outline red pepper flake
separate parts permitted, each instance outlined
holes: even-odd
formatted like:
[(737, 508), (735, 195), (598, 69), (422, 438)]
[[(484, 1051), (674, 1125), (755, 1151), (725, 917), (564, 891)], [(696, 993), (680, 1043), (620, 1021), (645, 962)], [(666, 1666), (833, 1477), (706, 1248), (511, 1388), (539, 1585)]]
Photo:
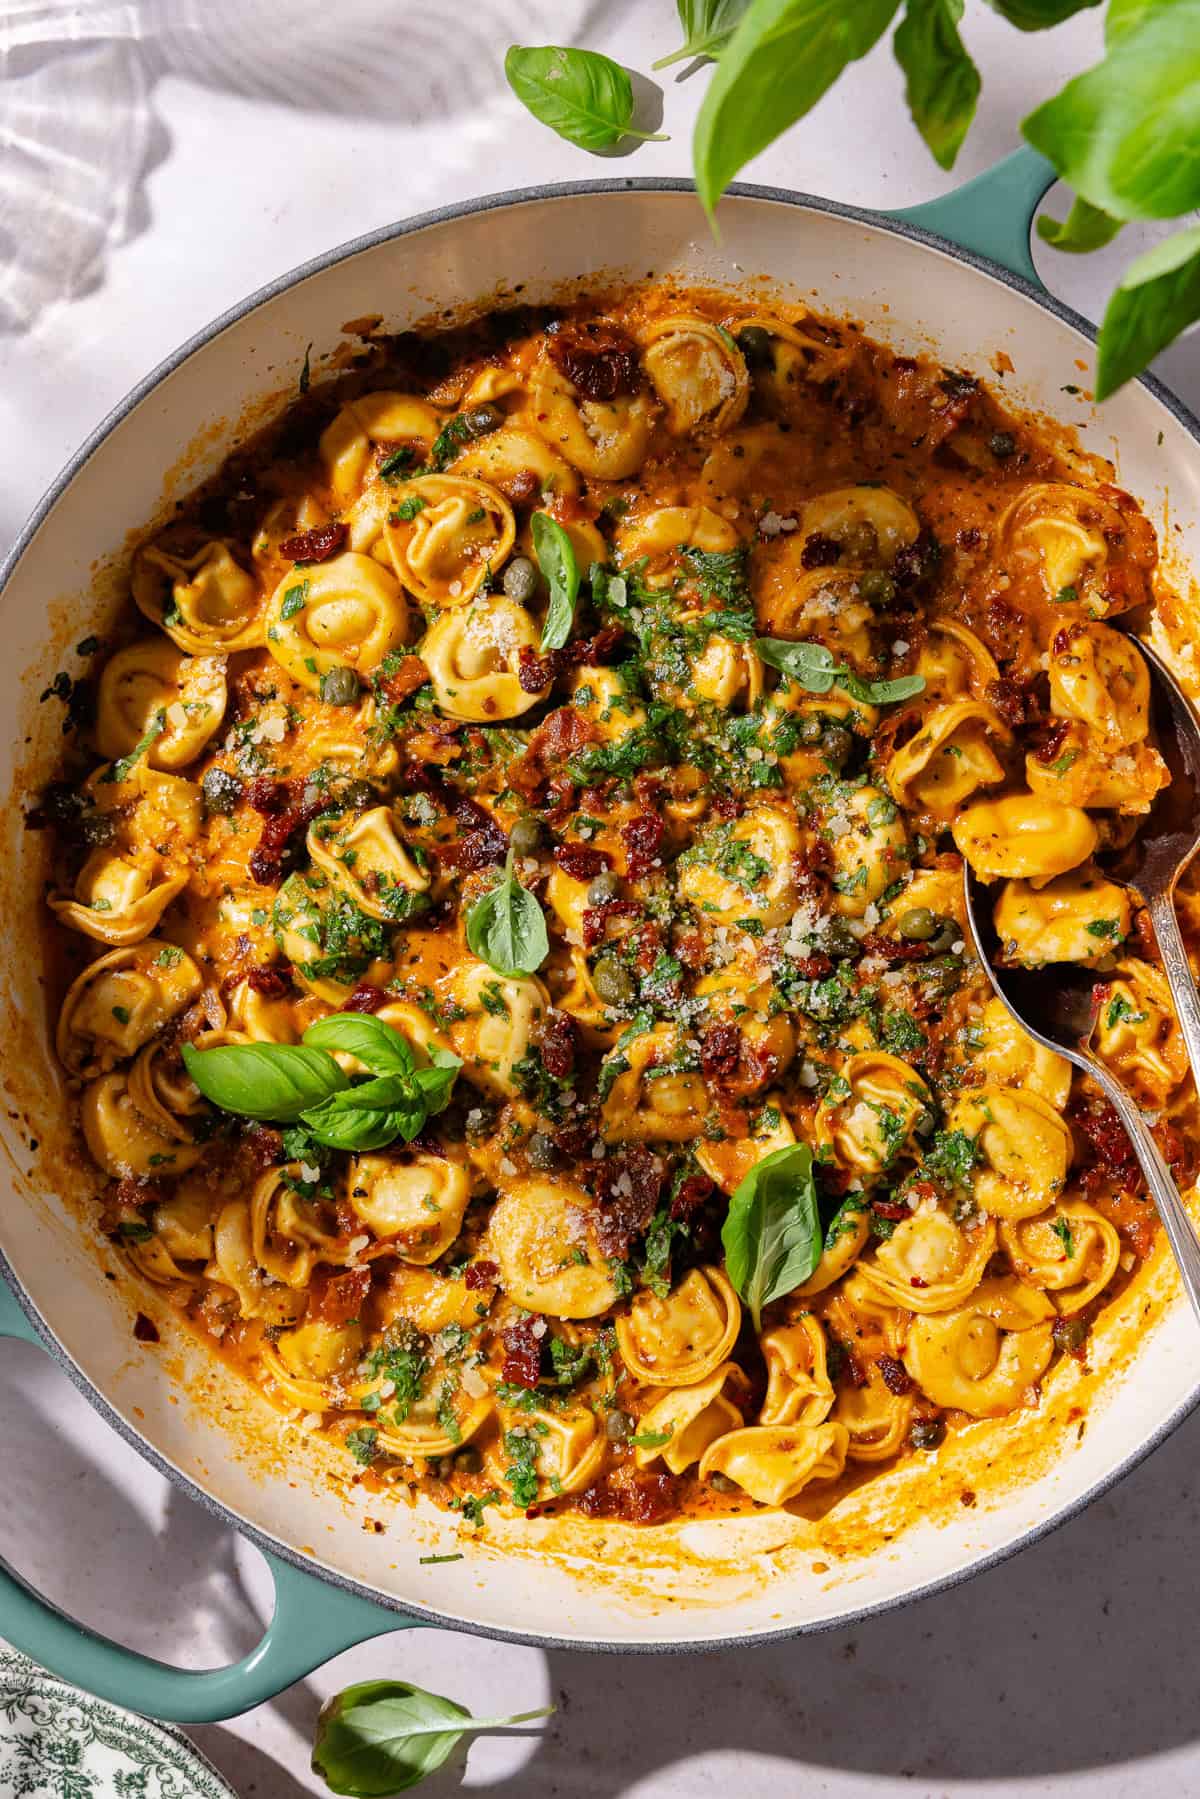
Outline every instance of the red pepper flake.
[(152, 1320), (140, 1310), (136, 1315), (133, 1327), (133, 1334), (136, 1340), (142, 1343), (153, 1344), (160, 1342), (160, 1332)]
[(326, 561), (342, 547), (348, 535), (348, 527), (344, 522), (335, 521), (284, 539), (279, 546), (280, 555), (294, 562), (319, 563)]

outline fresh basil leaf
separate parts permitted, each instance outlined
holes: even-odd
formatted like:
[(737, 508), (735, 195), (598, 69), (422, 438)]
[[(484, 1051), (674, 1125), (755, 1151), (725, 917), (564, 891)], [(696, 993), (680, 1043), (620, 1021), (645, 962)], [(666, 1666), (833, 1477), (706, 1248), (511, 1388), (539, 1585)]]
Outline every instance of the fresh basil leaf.
[(471, 908), (467, 918), (466, 939), (472, 952), (500, 974), (510, 976), (536, 972), (549, 952), (549, 941), (544, 915), (535, 895), (516, 881), (512, 873), (513, 856), (510, 850), (503, 878)]
[(553, 1714), (553, 1706), (507, 1717), (477, 1719), (453, 1701), (400, 1681), (373, 1681), (354, 1684), (325, 1703), (319, 1717), (311, 1764), (332, 1792), (356, 1799), (380, 1799), (409, 1789), (443, 1764), (464, 1735), (533, 1722)]
[(348, 1079), (334, 1059), (321, 1048), (257, 1043), (241, 1045), (225, 1045), (204, 1051), (184, 1044), (182, 1054), (189, 1075), (203, 1096), (221, 1109), (258, 1120), (279, 1123), (295, 1123), (307, 1109), (317, 1105), (348, 1084)]
[(1085, 253), (1101, 247), (1113, 240), (1122, 228), (1124, 221), (1115, 218), (1081, 198), (1076, 198), (1066, 221), (1059, 221), (1044, 215), (1037, 219), (1038, 235), (1046, 242), (1062, 252)]
[(727, 1272), (732, 1285), (750, 1309), (756, 1330), (760, 1329), (762, 1308), (770, 1301), (792, 1291), (812, 1275), (821, 1257), (822, 1237), (810, 1147), (796, 1143), (769, 1154), (756, 1164), (734, 1192), (722, 1231)]
[(1185, 328), (1200, 317), (1200, 227), (1193, 227), (1154, 247), (1133, 263), (1108, 303), (1098, 340), (1096, 398), (1105, 399), (1138, 373)]
[(893, 49), (906, 78), (906, 99), (914, 122), (937, 162), (946, 170), (952, 167), (975, 114), (981, 86), (980, 73), (963, 44), (958, 28), (964, 9), (964, 0), (905, 0), (905, 13), (893, 38)]
[(357, 1110), (338, 1104), (345, 1096), (339, 1092), (302, 1115), (302, 1121), (317, 1142), (328, 1148), (354, 1153), (359, 1153), (386, 1147), (400, 1138), (408, 1141), (419, 1133), (425, 1118), (424, 1107), (415, 1095), (403, 1105), (387, 1110)]
[(756, 638), (752, 646), (762, 662), (779, 670), (810, 692), (821, 694), (829, 692), (835, 683), (840, 671), (831, 651), (824, 645), (772, 638)]
[(652, 63), (653, 71), (668, 67), (683, 61), (703, 57), (716, 58), (726, 46), (748, 5), (750, 0), (676, 0), (684, 41), (678, 49)]
[(639, 131), (631, 125), (634, 103), (629, 71), (608, 57), (594, 51), (556, 46), (513, 46), (506, 51), (505, 74), (511, 88), (534, 117), (580, 148), (591, 151), (607, 149), (627, 136), (662, 142), (662, 135)]
[(375, 1074), (411, 1074), (417, 1065), (412, 1049), (403, 1035), (372, 1014), (342, 1012), (318, 1020), (304, 1032), (303, 1043), (328, 1051), (336, 1051), (354, 1056)]
[(693, 143), (694, 174), (700, 198), (711, 216), (724, 189), (740, 169), (812, 108), (850, 63), (864, 56), (880, 38), (898, 9), (897, 0), (752, 0), (718, 62), (697, 118)]
[(1143, 8), (1109, 39), (1105, 59), (1073, 80), (1022, 122), (1025, 138), (1052, 161), (1063, 179), (1093, 206), (1119, 219), (1175, 217), (1200, 205), (1200, 159), (1194, 154), (1200, 135), (1200, 0), (1173, 0), (1172, 4)]
[(988, 0), (988, 4), (1010, 23), (1025, 31), (1034, 31), (1051, 28), (1077, 13), (1101, 4), (1103, 0)]
[(452, 1094), (461, 1061), (456, 1057), (453, 1065), (432, 1066), (418, 1069), (413, 1078), (428, 1115), (432, 1116), (444, 1110)]
[(570, 637), (580, 582), (580, 574), (570, 536), (559, 522), (546, 512), (537, 511), (532, 515), (531, 526), (534, 551), (540, 569), (548, 584), (550, 598), (543, 629), (540, 648), (542, 652), (562, 647)]
[(840, 670), (839, 681), (852, 698), (864, 703), (880, 706), (899, 702), (920, 694), (926, 686), (925, 677), (918, 675), (903, 676), (892, 679), (866, 680), (847, 670)]
[(164, 708), (159, 708), (155, 713), (144, 735), (127, 754), (114, 762), (101, 778), (103, 784), (124, 782), (140, 760), (166, 728), (166, 713)]
[(383, 1111), (411, 1103), (416, 1095), (415, 1074), (392, 1073), (383, 1075), (347, 1088), (335, 1095), (331, 1103), (341, 1110), (366, 1111)]

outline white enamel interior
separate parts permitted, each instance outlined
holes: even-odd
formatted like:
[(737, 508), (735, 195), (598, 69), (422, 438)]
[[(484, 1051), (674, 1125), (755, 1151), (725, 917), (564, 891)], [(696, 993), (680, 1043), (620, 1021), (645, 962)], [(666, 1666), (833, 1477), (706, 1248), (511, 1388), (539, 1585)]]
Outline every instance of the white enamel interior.
[[(1119, 441), (1119, 475), (1160, 527), (1169, 514), (1174, 554), (1200, 567), (1200, 463), (1190, 431), (1142, 386), (1129, 387), (1098, 415), (1060, 391), (1085, 382), (1075, 360), (1092, 358), (1088, 340), (1030, 299), (963, 262), (882, 227), (766, 197), (737, 196), (721, 206), (722, 243), (712, 243), (693, 197), (678, 191), (618, 191), (536, 197), (439, 221), (348, 255), (269, 297), (199, 346), (123, 416), (67, 483), (25, 548), (0, 599), (5, 652), (0, 669), (0, 704), (9, 720), (8, 777), (22, 798), (51, 769), (59, 744), (57, 707), (36, 705), (37, 691), (57, 664), (46, 642), (48, 609), (70, 604), (73, 639), (104, 623), (105, 608), (89, 597), (92, 568), (120, 550), (127, 531), (161, 512), (166, 472), (208, 426), (218, 426), (182, 476), (186, 487), (213, 468), (229, 445), (225, 425), (252, 403), (286, 398), (310, 343), (316, 378), (345, 321), (380, 312), (392, 329), (518, 286), (533, 301), (573, 279), (639, 279), (651, 272), (730, 286), (764, 275), (781, 294), (855, 317), (899, 351), (935, 351), (945, 363), (993, 379), (992, 355), (1005, 350), (1016, 368), (1004, 386), (1018, 401), (1085, 424), (1085, 443), (1108, 456)], [(173, 1358), (131, 1344), (128, 1311), (58, 1197), (81, 1172), (31, 1155), (15, 1120), (0, 1125), (11, 1163), (0, 1208), (0, 1247), (51, 1331), (97, 1392), (155, 1452), (257, 1530), (374, 1590), (480, 1628), (570, 1642), (678, 1644), (812, 1627), (895, 1600), (976, 1566), (1070, 1510), (1180, 1415), (1196, 1396), (1195, 1324), (1176, 1303), (1080, 1443), (1065, 1451), (1052, 1470), (1001, 1503), (964, 1512), (943, 1526), (912, 1529), (888, 1553), (820, 1575), (803, 1566), (782, 1580), (732, 1583), (719, 1604), (691, 1608), (624, 1591), (619, 1568), (602, 1586), (562, 1565), (490, 1555), (432, 1568), (417, 1566), (417, 1553), (449, 1528), (387, 1506), (388, 1533), (371, 1536), (322, 1483), (305, 1479), (308, 1452), (283, 1442), (288, 1477), (263, 1481), (260, 1465), (212, 1415), (221, 1399), (243, 1413), (259, 1402), (191, 1357), (192, 1375), (163, 1373)], [(7, 1017), (25, 1021), (19, 1071), (4, 1061), (12, 1098), (30, 1112), (33, 1136), (61, 1113), (57, 1072), (46, 1039), (36, 949), (40, 846), (9, 807), (0, 891), (7, 928), (0, 973)], [(204, 1406), (188, 1404), (187, 1381), (207, 1382)]]

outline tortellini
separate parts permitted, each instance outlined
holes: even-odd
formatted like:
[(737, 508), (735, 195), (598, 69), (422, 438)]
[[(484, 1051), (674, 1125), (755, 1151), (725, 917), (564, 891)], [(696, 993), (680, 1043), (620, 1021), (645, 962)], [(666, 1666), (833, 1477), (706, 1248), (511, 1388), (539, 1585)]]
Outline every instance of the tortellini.
[(866, 786), (849, 789), (837, 809), (827, 817), (834, 868), (835, 910), (846, 918), (860, 918), (907, 869), (909, 844), (904, 820), (891, 797), (878, 788)]
[(720, 513), (705, 505), (657, 507), (623, 518), (617, 533), (616, 542), (622, 564), (644, 563), (643, 578), (650, 587), (669, 583), (679, 572), (681, 552), (688, 548), (707, 553), (727, 552), (736, 549), (740, 540), (737, 528)]
[(699, 1473), (702, 1480), (718, 1472), (760, 1504), (779, 1507), (796, 1497), (810, 1482), (832, 1480), (843, 1472), (849, 1440), (845, 1426), (833, 1421), (814, 1426), (752, 1426), (726, 1433), (711, 1444), (701, 1460)]
[(1125, 498), (1112, 490), (1114, 497), (1061, 482), (1046, 482), (1025, 489), (1001, 520), (1002, 567), (1010, 576), (1032, 584), (1039, 596), (1062, 607), (1078, 608), (1086, 618), (1099, 619), (1151, 600), (1151, 579), (1157, 558), (1153, 530), (1137, 510), (1114, 503)]
[(1176, 1019), (1166, 978), (1160, 969), (1135, 957), (1119, 962), (1112, 978), (1098, 992), (1098, 1008), (1091, 1041), (1095, 1052), (1122, 1081), (1131, 1087), (1143, 1105), (1154, 1109), (1165, 1106), (1187, 1076), (1189, 1066), (1186, 1046)]
[(984, 1007), (979, 1033), (978, 1064), (993, 1082), (1003, 1082), (1026, 1087), (1060, 1111), (1065, 1109), (1070, 1093), (1072, 1072), (1070, 1063), (1063, 1057), (1035, 1041), (1018, 1022), (1001, 999), (993, 997)]
[(491, 1211), (487, 1234), (488, 1252), (500, 1268), (499, 1283), (511, 1299), (526, 1310), (560, 1318), (584, 1319), (597, 1316), (614, 1304), (616, 1292), (608, 1265), (595, 1246), (589, 1227), (591, 1202), (584, 1190), (567, 1182), (533, 1178), (511, 1182)]
[(114, 1072), (99, 1076), (85, 1088), (81, 1102), (81, 1124), (89, 1152), (96, 1163), (113, 1177), (165, 1175), (183, 1172), (199, 1157), (200, 1148), (159, 1132), (135, 1107), (126, 1073)]
[(512, 509), (504, 495), (486, 483), (454, 474), (421, 476), (406, 483), (396, 508), (390, 514), (383, 528), (397, 578), (425, 606), (439, 608), (463, 606), (472, 600), (490, 571), (498, 571), (514, 545), (516, 528)]
[(436, 1261), (457, 1238), (471, 1193), (470, 1175), (464, 1167), (441, 1154), (421, 1150), (408, 1155), (368, 1154), (355, 1157), (347, 1180), (347, 1196), (355, 1213), (377, 1238), (387, 1240), (405, 1260), (420, 1265)]
[(501, 1419), (504, 1426), (502, 1445), (492, 1447), (488, 1460), (497, 1477), (503, 1479), (506, 1460), (515, 1442), (524, 1441), (538, 1479), (538, 1498), (543, 1499), (573, 1493), (589, 1486), (601, 1470), (605, 1457), (605, 1440), (594, 1412), (584, 1405), (572, 1405), (565, 1408), (526, 1411), (501, 1408)]
[(1000, 1416), (1018, 1407), (1048, 1366), (1053, 1350), (1051, 1327), (1044, 1314), (1053, 1309), (1046, 1305), (1040, 1316), (1025, 1296), (1036, 1297), (1014, 1282), (1006, 1292), (1002, 1282), (992, 1282), (980, 1288), (965, 1305), (951, 1312), (915, 1318), (902, 1357), (909, 1373), (936, 1404), (961, 1410), (976, 1418)]
[(1085, 862), (1097, 847), (1098, 834), (1094, 823), (1082, 809), (1026, 794), (1016, 794), (997, 800), (984, 800), (969, 807), (954, 820), (953, 833), (956, 846), (978, 876), (985, 880), (1020, 877), (1039, 887)]
[(815, 1126), (816, 1139), (842, 1168), (867, 1180), (879, 1176), (913, 1148), (916, 1132), (923, 1122), (932, 1125), (931, 1096), (923, 1079), (900, 1058), (882, 1051), (853, 1056), (830, 1085), (819, 1109)]
[(517, 423), (511, 423), (468, 446), (453, 465), (456, 476), (477, 478), (502, 491), (507, 491), (507, 484), (533, 476), (542, 496), (569, 497), (579, 492), (579, 478), (569, 461), (555, 451), (538, 432)]
[(740, 338), (747, 332), (768, 340), (765, 355), (761, 352), (752, 358), (747, 354), (755, 397), (772, 412), (786, 417), (797, 396), (797, 391), (803, 384), (823, 382), (833, 377), (845, 363), (846, 355), (836, 344), (801, 329), (797, 322), (786, 322), (770, 315), (754, 316), (736, 321), (736, 335)]
[(255, 1255), (248, 1199), (234, 1199), (221, 1208), (214, 1227), (213, 1259), (206, 1271), (207, 1277), (231, 1290), (242, 1318), (261, 1319), (266, 1325), (281, 1326), (295, 1322), (306, 1308), (307, 1296), (301, 1289), (265, 1277)]
[(644, 1289), (634, 1296), (627, 1314), (616, 1321), (617, 1339), (625, 1366), (636, 1379), (654, 1386), (690, 1386), (706, 1379), (729, 1355), (740, 1329), (741, 1306), (724, 1272), (714, 1267), (692, 1268), (664, 1298)]
[(264, 641), (260, 590), (257, 578), (238, 563), (227, 544), (210, 540), (188, 554), (175, 554), (162, 543), (145, 546), (135, 557), (131, 588), (138, 608), (151, 622), (161, 626), (180, 650), (193, 656), (228, 653), (257, 646)]
[(305, 1196), (303, 1164), (291, 1163), (267, 1171), (256, 1183), (250, 1198), (251, 1241), (256, 1265), (268, 1278), (293, 1287), (307, 1287), (318, 1262), (344, 1264), (350, 1257), (349, 1243), (340, 1233), (334, 1208), (326, 1200)]
[(532, 404), (540, 432), (568, 463), (586, 475), (604, 480), (619, 480), (634, 474), (642, 465), (648, 452), (655, 408), (647, 396), (638, 392), (608, 400), (582, 398), (568, 378), (547, 355), (540, 360), (533, 375)]
[(298, 684), (319, 695), (323, 680), (336, 669), (351, 667), (361, 678), (370, 674), (388, 654), (404, 645), (408, 620), (404, 593), (395, 577), (372, 558), (355, 551), (346, 551), (325, 562), (284, 576), (267, 604), (265, 641), (272, 656)]
[(645, 706), (628, 691), (617, 670), (584, 665), (575, 672), (571, 690), (571, 702), (602, 740), (616, 742), (646, 724)]
[(393, 811), (381, 805), (356, 815), (324, 816), (309, 827), (307, 845), (313, 864), (323, 869), (360, 910), (377, 919), (402, 922), (423, 908), (431, 882), (429, 873), (397, 838)]
[(743, 1413), (736, 1401), (745, 1394), (746, 1378), (735, 1362), (724, 1362), (706, 1379), (688, 1386), (671, 1388), (638, 1418), (638, 1435), (644, 1440), (635, 1450), (635, 1463), (644, 1468), (661, 1458), (671, 1473), (679, 1475), (698, 1462), (715, 1439), (743, 1424)]
[(444, 1374), (429, 1381), (424, 1392), (415, 1400), (403, 1421), (382, 1424), (378, 1430), (378, 1445), (386, 1453), (404, 1458), (420, 1457), (433, 1458), (448, 1455), (477, 1436), (492, 1415), (493, 1405), (488, 1395), (472, 1396), (464, 1391), (457, 1379)]
[(961, 1304), (978, 1284), (996, 1245), (995, 1227), (989, 1220), (968, 1230), (937, 1208), (918, 1210), (912, 1218), (899, 1222), (890, 1238), (879, 1243), (873, 1254), (858, 1260), (855, 1277), (885, 1304), (904, 1307), (918, 1314), (942, 1312)]
[(776, 1328), (762, 1335), (761, 1345), (768, 1372), (768, 1385), (758, 1422), (765, 1425), (791, 1425), (812, 1426), (824, 1421), (833, 1403), (834, 1391), (827, 1371), (825, 1334), (820, 1322), (806, 1314), (793, 1324)]
[(386, 444), (391, 449), (408, 449), (413, 466), (422, 464), (441, 428), (442, 418), (436, 409), (420, 398), (387, 389), (363, 396), (343, 407), (321, 436), (320, 452), (335, 505), (344, 506), (358, 491), (370, 468), (373, 444)]
[(166, 909), (186, 885), (187, 872), (163, 867), (157, 857), (95, 849), (80, 869), (72, 895), (51, 894), (47, 903), (63, 923), (98, 941), (119, 946), (140, 942), (155, 929)]
[(846, 1428), (848, 1437), (847, 1456), (850, 1461), (873, 1463), (888, 1459), (900, 1449), (908, 1432), (913, 1409), (912, 1393), (896, 1393), (885, 1381), (876, 1361), (868, 1361), (863, 1367), (864, 1379), (862, 1385), (848, 1384), (839, 1389), (830, 1419)]
[(795, 1290), (799, 1297), (822, 1293), (851, 1268), (866, 1245), (870, 1236), (870, 1212), (865, 1200), (861, 1195), (850, 1195), (831, 1220), (825, 1235), (820, 1260), (812, 1275)]
[(159, 1030), (201, 994), (202, 978), (194, 960), (177, 946), (150, 939), (133, 947), (115, 949), (91, 964), (73, 982), (64, 999), (59, 1018), (56, 1044), (58, 1056), (70, 1073), (86, 1076), (106, 1072), (133, 1055)]
[(689, 1049), (686, 1034), (670, 1024), (637, 1033), (628, 1043), (622, 1037), (606, 1059), (606, 1065), (613, 1072), (601, 1110), (602, 1132), (607, 1141), (688, 1142), (697, 1136), (708, 1110), (708, 1096), (693, 1050)]
[[(130, 1097), (141, 1116), (162, 1135), (191, 1143), (192, 1129), (188, 1121), (207, 1113), (207, 1105), (188, 1075), (178, 1051), (172, 1051), (160, 1036), (153, 1039), (139, 1052), (128, 1072), (128, 1085)], [(213, 1038), (218, 1036), (222, 1042), (230, 1041), (229, 1033), (206, 1033), (204, 1048), (214, 1047)]]
[(102, 755), (117, 761), (135, 754), (144, 755), (152, 768), (169, 770), (185, 766), (199, 754), (221, 725), (228, 697), (223, 656), (186, 656), (169, 641), (148, 639), (117, 650), (105, 665), (98, 685), (95, 740)]
[(549, 685), (529, 691), (521, 684), (521, 651), (536, 655), (541, 636), (530, 614), (517, 603), (493, 596), (466, 609), (446, 612), (436, 620), (421, 643), (420, 654), (429, 672), (437, 705), (448, 717), (474, 723), (495, 723), (520, 716), (546, 694)]
[(926, 638), (919, 651), (915, 671), (925, 682), (923, 697), (927, 700), (949, 701), (970, 696), (977, 700), (985, 697), (988, 687), (999, 678), (999, 668), (992, 654), (970, 629), (953, 620), (930, 621)]
[(917, 735), (893, 755), (887, 770), (888, 785), (897, 802), (911, 809), (922, 810), (940, 819), (952, 819), (965, 800), (979, 789), (1004, 780), (1005, 770), (993, 747), (992, 740), (1006, 746), (1012, 735), (993, 708), (977, 700), (961, 699), (938, 707), (927, 717)]
[(1082, 1309), (1103, 1291), (1118, 1270), (1122, 1246), (1115, 1226), (1086, 1202), (1077, 1199), (1060, 1201), (1052, 1210), (1027, 1219), (1001, 1223), (1000, 1240), (1021, 1280), (1046, 1292), (1060, 1315), (1070, 1315)]
[(455, 972), (450, 988), (456, 1007), (466, 1014), (449, 1027), (450, 1045), (463, 1060), (463, 1074), (486, 1091), (504, 1097), (514, 1097), (520, 1089), (514, 1070), (530, 1051), (532, 1033), (550, 1003), (543, 983), (535, 976), (498, 976), (483, 962), (466, 962)]
[(1150, 678), (1146, 663), (1129, 636), (1102, 624), (1093, 624), (1057, 634), (1050, 654), (1049, 675), (1052, 713), (1060, 717), (1075, 719), (1089, 726), (1099, 737), (1124, 747), (1144, 741), (1149, 727)]
[(797, 898), (793, 861), (802, 844), (795, 813), (776, 803), (763, 803), (745, 812), (732, 826), (721, 827), (679, 859), (678, 894), (712, 925), (730, 924), (748, 916), (767, 928), (785, 923), (795, 909)]
[(1102, 960), (1121, 946), (1131, 929), (1131, 908), (1128, 890), (1102, 877), (1090, 865), (1040, 884), (1025, 880), (1006, 880), (996, 902), (992, 916), (1005, 960), (1032, 968), (1055, 962), (1089, 963)]
[(696, 317), (673, 316), (657, 321), (643, 337), (643, 366), (666, 409), (666, 428), (675, 436), (690, 434), (703, 427), (719, 434), (733, 428), (745, 410), (749, 394), (749, 377), (743, 356), (727, 330)]
[(1073, 1152), (1070, 1128), (1052, 1105), (1031, 1090), (1023, 1088), (984, 1088), (963, 1096), (952, 1109), (947, 1120), (948, 1132), (961, 1132), (974, 1142), (978, 1164), (972, 1178), (974, 1196), (980, 1208), (1001, 1219), (1021, 1219), (1043, 1210), (1062, 1192)]

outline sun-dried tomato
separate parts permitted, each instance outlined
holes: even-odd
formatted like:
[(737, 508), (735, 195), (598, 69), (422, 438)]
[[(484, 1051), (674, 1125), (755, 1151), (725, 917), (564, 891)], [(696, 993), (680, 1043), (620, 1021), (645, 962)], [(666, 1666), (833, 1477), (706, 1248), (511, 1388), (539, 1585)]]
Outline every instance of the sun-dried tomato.
[(540, 1378), (542, 1345), (548, 1335), (545, 1320), (530, 1314), (506, 1328), (502, 1334), (505, 1351), (501, 1377), (504, 1382), (528, 1390), (536, 1389)]
[(341, 1326), (359, 1317), (363, 1305), (371, 1289), (371, 1271), (367, 1266), (335, 1273), (323, 1267), (317, 1267), (309, 1286), (308, 1318), (333, 1326)]
[(607, 936), (609, 924), (637, 917), (643, 909), (636, 901), (613, 899), (604, 901), (596, 906), (585, 908), (582, 915), (582, 932), (584, 948), (592, 949)]
[(518, 657), (518, 683), (523, 692), (532, 695), (542, 694), (555, 677), (556, 669), (552, 654), (542, 658), (530, 646), (521, 646)]
[(661, 848), (665, 826), (662, 818), (652, 814), (641, 814), (621, 826), (621, 837), (626, 849), (628, 878), (635, 880), (646, 877), (661, 863)]
[(715, 1182), (708, 1176), (702, 1173), (694, 1173), (684, 1177), (674, 1192), (670, 1207), (670, 1217), (677, 1222), (686, 1222), (696, 1210), (707, 1202), (715, 1192)]
[(578, 1026), (570, 1014), (552, 1007), (543, 1015), (538, 1034), (538, 1041), (546, 1071), (557, 1081), (567, 1081), (573, 1073), (578, 1042)]
[(279, 999), (285, 997), (292, 989), (290, 965), (286, 968), (278, 967), (255, 967), (248, 970), (243, 978), (251, 989), (266, 999)]
[(143, 1343), (157, 1343), (161, 1340), (158, 1328), (147, 1315), (140, 1311), (136, 1315), (133, 1327), (133, 1335), (136, 1340)]
[(495, 1285), (499, 1275), (499, 1266), (490, 1260), (482, 1259), (468, 1264), (464, 1273), (464, 1286), (471, 1291), (479, 1291)]
[(881, 1197), (873, 1200), (871, 1209), (879, 1216), (889, 1221), (899, 1221), (909, 1218), (912, 1214), (906, 1201), (893, 1201)]
[(454, 802), (454, 818), (459, 830), (458, 840), (442, 849), (439, 856), (444, 865), (468, 872), (502, 863), (508, 854), (509, 842), (507, 835), (487, 809), (466, 795)]
[(639, 366), (636, 346), (624, 333), (606, 321), (592, 321), (584, 324), (564, 323), (547, 333), (547, 350), (551, 360), (579, 392), (594, 401), (609, 401), (635, 391), (639, 380)]
[(581, 1493), (577, 1502), (580, 1511), (592, 1518), (612, 1518), (631, 1523), (652, 1524), (671, 1513), (676, 1507), (677, 1480), (670, 1474), (638, 1469), (631, 1463), (627, 1463)]
[(833, 965), (831, 958), (819, 951), (803, 957), (791, 959), (788, 964), (802, 979), (817, 980), (825, 978), (831, 972)]
[(543, 789), (553, 776), (559, 776), (567, 759), (597, 736), (595, 728), (574, 705), (553, 710), (533, 734), (525, 753), (510, 764), (507, 773), (510, 786), (527, 798)]
[(391, 673), (382, 678), (380, 684), (390, 700), (396, 704), (401, 704), (430, 680), (429, 671), (419, 655), (409, 653)]
[(742, 1050), (742, 1036), (737, 1026), (729, 1021), (723, 1021), (712, 1025), (700, 1040), (700, 1053), (701, 1069), (706, 1082), (720, 1084), (728, 1080), (737, 1070)]
[(634, 1238), (644, 1231), (656, 1210), (666, 1177), (666, 1170), (663, 1161), (644, 1145), (629, 1144), (609, 1155), (598, 1166), (596, 1180), (597, 1211), (594, 1225), (597, 1244), (604, 1256), (624, 1260)]
[(282, 556), (294, 562), (320, 563), (326, 561), (342, 547), (348, 535), (348, 526), (342, 521), (334, 521), (284, 539), (279, 546), (279, 551)]
[(137, 1208), (164, 1200), (167, 1196), (167, 1191), (162, 1182), (152, 1177), (126, 1176), (119, 1181), (115, 1189), (114, 1200), (118, 1207), (127, 1208), (132, 1207)]
[(1131, 1143), (1116, 1111), (1106, 1099), (1098, 1098), (1090, 1100), (1080, 1099), (1067, 1113), (1068, 1122), (1084, 1139), (1091, 1156), (1113, 1179), (1126, 1186), (1135, 1187), (1141, 1182), (1140, 1171)]
[(835, 565), (839, 562), (843, 552), (843, 546), (840, 541), (823, 533), (812, 533), (805, 539), (801, 552), (801, 566), (806, 570), (814, 570)]
[(264, 816), (274, 816), (283, 812), (290, 805), (291, 791), (287, 783), (268, 776), (258, 776), (252, 780), (246, 790), (246, 800), (255, 811)]
[(989, 683), (985, 690), (985, 697), (995, 708), (1007, 725), (1014, 729), (1026, 728), (1042, 719), (1043, 713), (1034, 684), (1005, 675)]
[(385, 990), (374, 984), (366, 982), (359, 982), (340, 1008), (342, 1012), (373, 1014), (379, 1011), (389, 1001), (389, 996)]
[(531, 468), (525, 468), (496, 479), (496, 484), (511, 502), (522, 505), (531, 502), (541, 491), (541, 479), (538, 473)]
[(874, 1358), (882, 1379), (889, 1392), (896, 1396), (902, 1396), (911, 1391), (914, 1383), (901, 1361), (887, 1354), (882, 1354)]
[(612, 859), (608, 852), (595, 846), (574, 842), (565, 842), (554, 847), (553, 857), (560, 869), (572, 879), (586, 881), (610, 868)]
[(864, 955), (879, 955), (890, 961), (897, 962), (914, 961), (930, 955), (928, 943), (890, 937), (879, 932), (869, 932), (861, 940), (861, 950)]

